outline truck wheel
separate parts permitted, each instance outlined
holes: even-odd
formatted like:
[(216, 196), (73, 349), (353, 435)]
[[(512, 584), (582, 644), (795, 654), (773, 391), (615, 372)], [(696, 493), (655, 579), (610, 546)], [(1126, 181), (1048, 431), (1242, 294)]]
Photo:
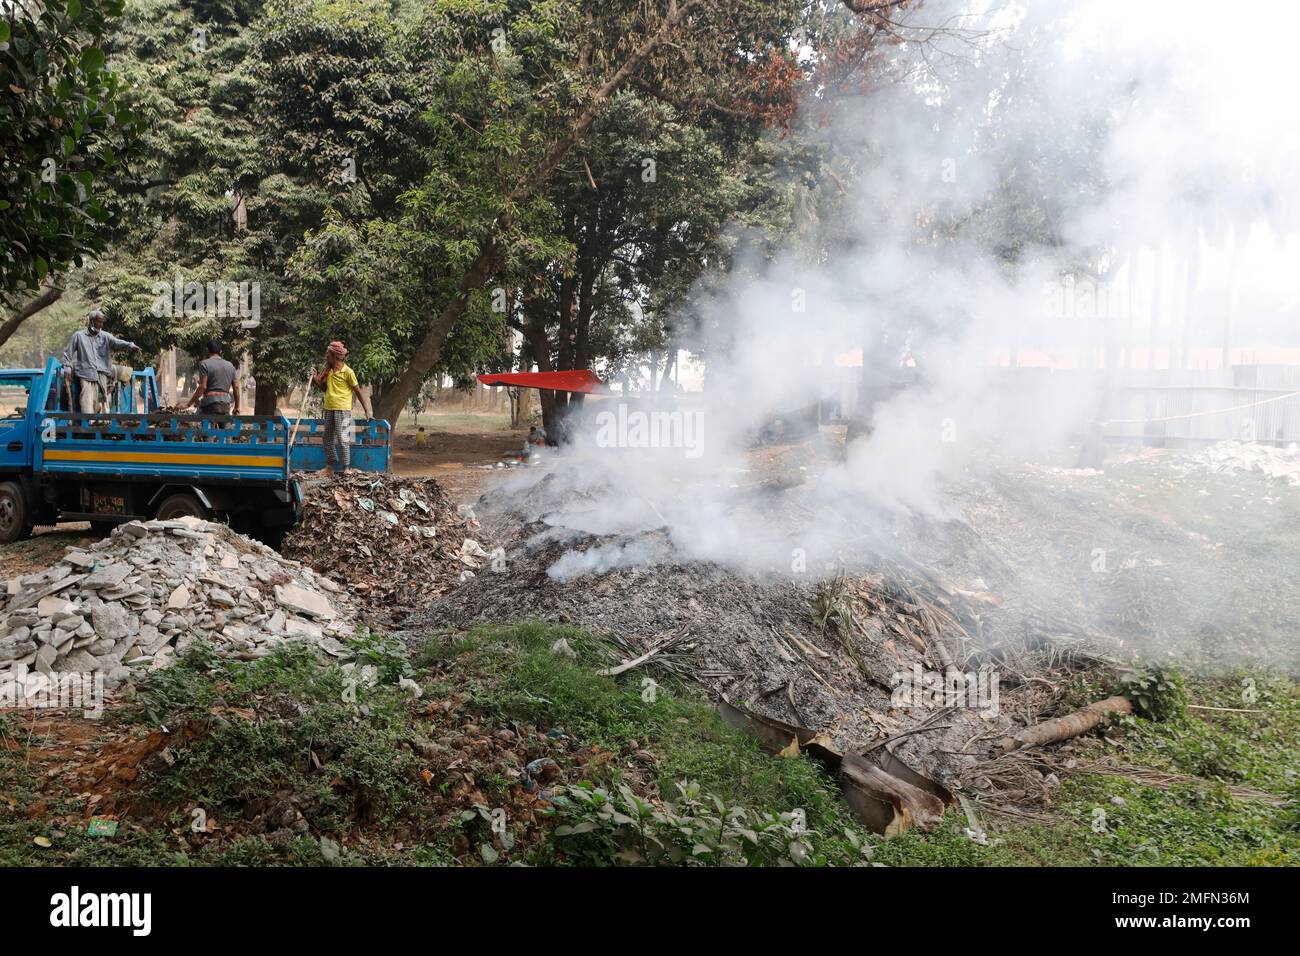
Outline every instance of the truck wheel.
[(186, 516), (193, 516), (207, 520), (211, 518), (211, 513), (196, 496), (190, 493), (178, 493), (169, 496), (162, 501), (158, 507), (156, 514), (157, 520), (170, 520)]
[(7, 544), (30, 536), (32, 529), (29, 519), (27, 504), (20, 486), (13, 482), (1, 482), (0, 487), (0, 543)]

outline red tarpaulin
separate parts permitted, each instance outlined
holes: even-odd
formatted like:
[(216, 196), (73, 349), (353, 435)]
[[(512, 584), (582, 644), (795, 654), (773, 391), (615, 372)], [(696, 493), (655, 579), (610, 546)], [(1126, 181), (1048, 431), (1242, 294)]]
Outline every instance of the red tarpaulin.
[(568, 371), (536, 372), (521, 372), (497, 374), (481, 374), (477, 376), (478, 380), (485, 385), (504, 385), (581, 393), (603, 393), (607, 391), (606, 387), (594, 373), (588, 370), (572, 370)]

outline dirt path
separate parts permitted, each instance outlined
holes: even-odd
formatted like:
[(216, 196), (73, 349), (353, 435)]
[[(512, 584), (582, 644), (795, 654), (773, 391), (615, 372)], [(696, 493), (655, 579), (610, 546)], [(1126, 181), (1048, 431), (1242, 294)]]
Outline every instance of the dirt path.
[(99, 538), (91, 529), (89, 523), (81, 522), (52, 527), (38, 527), (31, 538), (0, 547), (0, 578), (7, 579), (33, 573), (54, 564), (64, 553), (65, 548), (72, 546), (84, 546), (92, 543)]
[(487, 477), (496, 470), (495, 464), (517, 456), (522, 447), (526, 429), (513, 430), (508, 427), (508, 417), (499, 415), (449, 414), (420, 417), (420, 426), (424, 429), (425, 443), (422, 448), (417, 441), (417, 426), (405, 420), (394, 431), (391, 471), (400, 476), (427, 476), (436, 478), (453, 498), (459, 501), (472, 500), (478, 496)]

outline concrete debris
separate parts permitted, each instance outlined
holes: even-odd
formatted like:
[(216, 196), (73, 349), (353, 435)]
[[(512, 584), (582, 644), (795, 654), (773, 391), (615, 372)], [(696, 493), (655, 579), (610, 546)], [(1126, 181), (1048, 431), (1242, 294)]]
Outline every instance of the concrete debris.
[(304, 641), (335, 657), (348, 653), (341, 639), (353, 634), (356, 624), (356, 606), (334, 582), (223, 525), (189, 517), (168, 521), (129, 522), (116, 528), (111, 536), (86, 549), (73, 549), (53, 568), (12, 581), (0, 596), (0, 671), (33, 670), (45, 673), (104, 672), (111, 688), (135, 670), (165, 668), (175, 655), (199, 640), (210, 642), (219, 653), (247, 658), (263, 656), (284, 640)]

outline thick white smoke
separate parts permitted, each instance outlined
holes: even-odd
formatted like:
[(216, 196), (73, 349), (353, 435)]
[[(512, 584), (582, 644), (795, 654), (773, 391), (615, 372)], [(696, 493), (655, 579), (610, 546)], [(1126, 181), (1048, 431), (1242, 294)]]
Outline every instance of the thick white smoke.
[[(1222, 4), (1173, 0), (1038, 0), (1026, 4), (928, 1), (903, 15), (905, 42), (885, 51), (884, 81), (869, 96), (805, 104), (819, 122), (803, 132), (825, 138), (829, 169), (816, 186), (836, 222), (804, 227), (788, 253), (741, 270), (707, 294), (702, 335), (707, 357), (699, 454), (596, 447), (591, 421), (537, 505), (555, 526), (602, 535), (663, 530), (664, 543), (616, 543), (567, 556), (552, 571), (563, 578), (667, 557), (716, 560), (751, 569), (788, 571), (797, 553), (813, 564), (865, 545), (862, 525), (882, 509), (945, 517), (943, 479), (974, 462), (991, 438), (1022, 451), (1063, 447), (1097, 418), (1106, 375), (1008, 377), (1002, 367), (1023, 350), (1087, 368), (1114, 366), (1117, 337), (1127, 323), (1131, 341), (1165, 341), (1169, 334), (1154, 313), (1153, 250), (1196, 258), (1202, 269), (1227, 260), (1230, 246), (1248, 260), (1271, 240), (1288, 237), (1297, 227), (1300, 126), (1285, 102), (1300, 85), (1300, 62), (1291, 49), (1300, 9), (1268, 2), (1227, 9)], [(869, 433), (851, 441), (841, 464), (827, 467), (780, 502), (750, 486), (742, 453), (767, 415), (825, 399), (834, 359), (859, 352), (870, 370), (864, 388), (907, 382), (896, 394), (884, 389), (871, 412)], [(1273, 275), (1281, 317), (1296, 301), (1285, 276)]]

